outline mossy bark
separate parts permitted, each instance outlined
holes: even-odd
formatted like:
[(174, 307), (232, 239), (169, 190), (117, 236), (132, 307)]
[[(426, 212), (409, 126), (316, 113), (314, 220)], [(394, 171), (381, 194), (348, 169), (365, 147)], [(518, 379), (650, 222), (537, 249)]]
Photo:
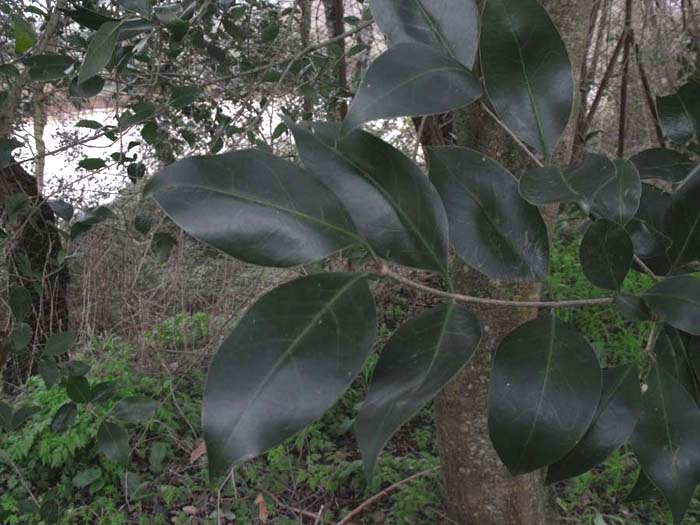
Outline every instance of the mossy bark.
[[(447, 507), (451, 518), (461, 525), (544, 525), (556, 522), (547, 490), (544, 486), (542, 473), (513, 477), (501, 463), (490, 442), (487, 421), (487, 397), (492, 357), (502, 338), (519, 326), (537, 315), (537, 310), (478, 307), (474, 312), (481, 320), (484, 334), (480, 348), (468, 367), (437, 397), (435, 404), (438, 445), (445, 485)], [(518, 174), (531, 165), (528, 157), (516, 146), (511, 138), (478, 107), (454, 115), (451, 125), (452, 142), (481, 151)], [(550, 0), (544, 2), (566, 41), (577, 73), (580, 68), (593, 0)], [(494, 281), (459, 265), (455, 265), (455, 283), (457, 291), (486, 297), (530, 300), (539, 298), (540, 286), (535, 284), (515, 285)], [(561, 162), (568, 161), (570, 139), (561, 145)], [(556, 209), (545, 210), (545, 218), (551, 225), (556, 215)]]

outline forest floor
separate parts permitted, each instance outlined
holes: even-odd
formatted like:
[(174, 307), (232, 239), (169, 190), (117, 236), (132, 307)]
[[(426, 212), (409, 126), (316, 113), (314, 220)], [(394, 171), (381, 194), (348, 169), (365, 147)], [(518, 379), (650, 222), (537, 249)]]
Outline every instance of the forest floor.
[[(0, 513), (3, 524), (40, 524), (35, 499), (54, 498), (62, 511), (60, 523), (114, 525), (255, 524), (265, 522), (277, 524), (334, 524), (376, 493), (415, 474), (423, 473), (364, 508), (349, 524), (450, 524), (442, 503), (432, 412), (429, 406), (394, 436), (379, 459), (373, 486), (367, 488), (351, 426), (365, 394), (376, 356), (370, 359), (350, 390), (321, 421), (259, 458), (236, 468), (220, 488), (209, 487), (200, 423), (200, 404), (207, 366), (221, 327), (218, 320), (205, 313), (179, 315), (152, 328), (138, 344), (110, 336), (99, 337), (83, 348), (78, 359), (90, 367), (90, 383), (112, 383), (121, 396), (144, 396), (158, 401), (158, 409), (147, 422), (129, 425), (131, 459), (127, 471), (104, 458), (93, 445), (99, 424), (112, 405), (81, 410), (73, 426), (60, 436), (51, 430), (54, 413), (67, 400), (64, 388), (46, 389), (40, 378), (33, 378), (21, 401), (42, 407), (40, 412), (18, 431), (3, 439), (2, 448), (13, 463), (0, 461)], [(551, 491), (563, 523), (582, 525), (660, 525), (670, 523), (670, 516), (660, 502), (625, 503), (625, 498), (634, 483), (638, 469), (629, 449), (622, 449), (593, 471), (555, 486)], [(610, 307), (561, 313), (587, 335), (606, 366), (637, 362), (642, 370), (647, 366), (642, 353), (649, 327), (628, 323)], [(583, 279), (578, 258), (579, 234), (562, 226), (560, 247), (553, 255), (551, 297), (586, 298), (601, 294)], [(377, 348), (409, 315), (425, 306), (424, 301), (406, 290), (393, 290), (390, 303), (379, 293), (380, 339)], [(700, 524), (700, 498), (692, 504), (685, 524)], [(635, 291), (649, 284), (638, 274), (629, 280), (628, 291)]]

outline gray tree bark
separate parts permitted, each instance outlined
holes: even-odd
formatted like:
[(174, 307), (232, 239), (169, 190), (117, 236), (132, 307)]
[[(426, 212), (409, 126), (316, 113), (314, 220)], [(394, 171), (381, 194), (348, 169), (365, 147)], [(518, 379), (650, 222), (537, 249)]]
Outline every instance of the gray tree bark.
[[(478, 307), (475, 313), (482, 322), (484, 333), (480, 348), (470, 364), (436, 399), (435, 410), (439, 453), (441, 457), (448, 511), (451, 518), (461, 525), (546, 525), (556, 521), (550, 506), (549, 496), (540, 472), (514, 478), (501, 463), (489, 440), (487, 420), (487, 398), (492, 356), (503, 337), (538, 314), (535, 310)], [(485, 153), (517, 173), (529, 166), (529, 158), (519, 150), (510, 137), (479, 108), (475, 107), (454, 116), (450, 131), (457, 144), (473, 148)], [(593, 0), (550, 0), (544, 3), (565, 39), (577, 74), (581, 69)], [(538, 285), (511, 285), (493, 281), (460, 265), (455, 271), (457, 291), (473, 295), (509, 299), (537, 299), (541, 293)], [(562, 162), (568, 162), (573, 133), (571, 131), (560, 156)], [(550, 223), (556, 215), (556, 208), (544, 211)]]

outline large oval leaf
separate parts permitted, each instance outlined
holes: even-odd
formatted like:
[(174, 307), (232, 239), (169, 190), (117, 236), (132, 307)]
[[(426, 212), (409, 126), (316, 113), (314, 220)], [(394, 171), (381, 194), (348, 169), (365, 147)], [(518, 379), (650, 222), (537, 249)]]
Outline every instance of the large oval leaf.
[(601, 288), (616, 290), (620, 289), (632, 265), (634, 252), (632, 242), (626, 231), (616, 223), (605, 219), (600, 219), (592, 224), (588, 229), (585, 234), (580, 247), (580, 259), (583, 271), (588, 280), (595, 285)]
[(601, 395), (601, 371), (595, 352), (586, 340), (571, 327), (550, 314), (546, 314), (523, 325), (507, 336), (497, 350), (494, 359), (489, 391), (488, 423), (491, 440), (500, 458), (512, 473), (521, 474), (533, 471), (560, 460), (573, 449), (589, 428), (598, 407)]
[(700, 480), (700, 447), (697, 439), (700, 434), (700, 410), (686, 390), (667, 372), (658, 366), (653, 366), (647, 380), (648, 389), (644, 396), (642, 415), (631, 438), (632, 447), (646, 475), (663, 495), (671, 507), (675, 523), (680, 524), (695, 490)]
[(445, 304), (436, 307), (407, 322), (393, 335), (382, 352), (373, 374), (366, 399), (358, 415), (356, 423), (356, 433), (362, 456), (367, 479), (371, 480), (377, 458), (381, 450), (394, 432), (423, 408), (452, 378), (469, 360), (478, 346), (481, 336), (481, 329), (477, 318), (463, 307), (452, 304)]
[(165, 168), (148, 183), (146, 192), (153, 196), (169, 216), (182, 228), (193, 236), (235, 257), (254, 264), (284, 267), (308, 263), (322, 258), (357, 241), (352, 222), (339, 200), (324, 186), (293, 164), (257, 150), (245, 150), (214, 156), (194, 157), (179, 161)]
[(377, 25), (387, 36), (392, 45), (403, 43), (423, 43), (441, 51), (470, 68), (474, 65), (478, 46), (479, 28), (479, 13), (475, 0), (416, 0), (406, 1), (386, 0), (370, 0), (371, 8)]
[(638, 170), (642, 180), (651, 179), (655, 179), (673, 183), (678, 183), (685, 179), (695, 166), (695, 163), (685, 154), (666, 148), (657, 148), (645, 150), (633, 156), (630, 160), (634, 163)]
[(674, 268), (678, 268), (688, 263), (700, 258), (700, 169), (697, 169), (678, 190), (674, 193), (669, 211), (666, 217), (666, 230), (672, 239), (673, 243), (669, 252)]
[(499, 164), (476, 151), (455, 147), (430, 149), (430, 178), (440, 194), (446, 209), (450, 228), (450, 239), (458, 255), (464, 263), (493, 279), (500, 279), (512, 281), (535, 281), (545, 279), (548, 273), (549, 261), (549, 249), (547, 229), (538, 208), (523, 200), (518, 191), (518, 183), (514, 176)]
[(657, 107), (660, 119), (667, 136), (675, 143), (684, 144), (694, 137), (700, 137), (700, 82), (692, 80), (680, 88), (677, 93), (663, 97), (657, 97)]
[(316, 124), (309, 130), (288, 122), (294, 135), (300, 155), (307, 170), (334, 192), (351, 215), (358, 231), (378, 256), (408, 266), (444, 272), (447, 266), (448, 238), (447, 218), (438, 193), (418, 167), (394, 147), (371, 134), (357, 130), (341, 140), (337, 140), (338, 128), (333, 124)]
[(683, 275), (669, 278), (655, 285), (642, 296), (652, 311), (665, 322), (678, 329), (694, 335), (700, 335), (700, 278), (692, 275)]
[(665, 325), (659, 335), (654, 348), (654, 352), (658, 365), (669, 373), (689, 392), (696, 402), (700, 402), (700, 383), (693, 366), (690, 355), (689, 341), (677, 330), (667, 325)]
[(582, 474), (602, 462), (629, 439), (639, 418), (641, 407), (641, 392), (636, 366), (623, 366), (615, 368), (603, 370), (603, 386), (601, 400), (593, 423), (581, 440), (564, 458), (550, 466), (547, 472), (547, 483), (552, 483)]
[(544, 154), (550, 156), (566, 127), (573, 107), (574, 95), (574, 80), (572, 66), (565, 46), (556, 28), (546, 11), (537, 0), (487, 0), (483, 11), (480, 44), (480, 61), (487, 95), (502, 120), (518, 137)]
[(233, 465), (256, 456), (279, 444), (321, 416), (342, 394), (355, 378), (372, 349), (375, 333), (375, 308), (369, 289), (366, 274), (320, 274), (292, 281), (268, 293), (251, 308), (224, 342), (212, 362), (207, 380), (203, 403), (203, 425), (211, 475), (215, 477), (228, 472)]
[(405, 116), (421, 116), (442, 113), (463, 107), (477, 100), (482, 94), (481, 86), (477, 78), (463, 65), (432, 47), (422, 44), (400, 44), (389, 49), (373, 62), (359, 87), (343, 125), (344, 135), (372, 120)]
[(87, 50), (79, 73), (78, 82), (80, 84), (97, 75), (107, 66), (111, 59), (114, 52), (118, 37), (122, 27), (122, 22), (110, 21), (102, 24), (93, 36)]

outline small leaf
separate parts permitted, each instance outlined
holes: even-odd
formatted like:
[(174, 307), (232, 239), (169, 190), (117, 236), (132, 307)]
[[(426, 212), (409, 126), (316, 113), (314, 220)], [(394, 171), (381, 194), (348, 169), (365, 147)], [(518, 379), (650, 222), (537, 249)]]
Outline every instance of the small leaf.
[(682, 331), (695, 335), (700, 335), (700, 278), (690, 275), (683, 275), (669, 278), (657, 284), (642, 296), (653, 313), (672, 326)]
[(69, 351), (74, 344), (77, 338), (77, 334), (73, 332), (64, 332), (50, 336), (45, 345), (42, 354), (43, 357), (52, 356), (59, 356)]
[(594, 421), (584, 436), (564, 458), (551, 465), (547, 472), (547, 483), (552, 483), (582, 474), (602, 462), (629, 439), (639, 418), (641, 409), (641, 393), (638, 374), (634, 366), (623, 366), (615, 368), (603, 370), (603, 386), (601, 400)]
[(78, 82), (82, 83), (97, 75), (107, 66), (111, 59), (115, 49), (122, 22), (110, 21), (102, 24), (92, 38), (85, 55), (79, 75)]
[(98, 467), (92, 467), (81, 471), (73, 477), (72, 481), (72, 485), (80, 489), (84, 488), (90, 485), (97, 480), (102, 477), (102, 470)]
[(91, 386), (92, 403), (104, 403), (113, 399), (117, 394), (117, 385), (115, 381), (104, 381)]
[(15, 327), (12, 332), (10, 339), (11, 347), (16, 351), (22, 350), (28, 346), (32, 340), (33, 332), (30, 326), (26, 323), (21, 323), (20, 325)]
[(82, 98), (91, 98), (97, 96), (103, 89), (105, 85), (105, 80), (99, 76), (93, 76), (80, 83), (77, 77), (72, 80), (69, 86), (69, 92), (71, 96)]
[(572, 67), (565, 45), (547, 12), (537, 0), (486, 0), (482, 16), (482, 27), (480, 39), (480, 61), (486, 92), (501, 120), (521, 139), (548, 157), (553, 154), (555, 147), (568, 123), (574, 100), (574, 79)]
[(640, 297), (627, 294), (622, 294), (615, 297), (614, 304), (626, 320), (630, 321), (641, 322), (648, 321), (652, 319), (651, 313), (643, 299)]
[(76, 123), (76, 127), (82, 127), (92, 129), (100, 129), (104, 126), (102, 124), (96, 121), (92, 120), (88, 120), (82, 119), (84, 120), (80, 120)]
[(601, 219), (592, 224), (588, 229), (585, 234), (580, 247), (580, 258), (583, 271), (587, 279), (596, 286), (606, 289), (616, 290), (620, 289), (632, 265), (634, 252), (632, 242), (626, 231), (619, 225), (609, 220)]
[(473, 67), (477, 51), (479, 35), (479, 12), (475, 0), (419, 0), (398, 2), (394, 0), (371, 0), (370, 4), (375, 21), (392, 45), (403, 43), (422, 43), (441, 51), (469, 68)]
[(98, 430), (97, 435), (97, 442), (99, 450), (110, 460), (121, 465), (126, 465), (128, 461), (130, 452), (129, 447), (129, 438), (127, 433), (122, 426), (108, 421), (103, 421)]
[(241, 260), (259, 265), (285, 267), (314, 262), (356, 242), (353, 225), (341, 203), (328, 189), (293, 164), (257, 150), (241, 150), (217, 156), (195, 157), (179, 161), (165, 168), (148, 182), (146, 190), (178, 225), (191, 235)]
[(601, 371), (594, 351), (586, 340), (571, 327), (550, 314), (546, 314), (537, 319), (526, 323), (507, 336), (497, 350), (494, 358), (489, 391), (489, 432), (493, 445), (502, 461), (514, 475), (528, 473), (560, 460), (574, 448), (588, 430), (595, 416), (601, 395)]
[(394, 432), (403, 424), (414, 416), (465, 366), (478, 346), (481, 336), (481, 329), (477, 318), (464, 308), (453, 304), (444, 304), (427, 311), (407, 322), (393, 335), (382, 352), (373, 374), (366, 399), (359, 412), (356, 423), (356, 433), (363, 460), (366, 477), (371, 480), (377, 458), (381, 450)]
[(55, 200), (53, 199), (48, 201), (50, 207), (55, 214), (66, 222), (70, 221), (74, 213), (74, 209), (72, 205), (62, 200)]
[(146, 17), (150, 16), (151, 12), (151, 4), (150, 0), (118, 0), (119, 4), (125, 9), (142, 15)]
[(173, 108), (183, 108), (192, 104), (203, 92), (201, 88), (197, 86), (184, 86), (180, 87), (177, 87), (172, 90), (169, 103)]
[(673, 183), (678, 183), (684, 180), (693, 169), (696, 164), (686, 155), (670, 149), (662, 148), (657, 148), (643, 151), (633, 156), (630, 160), (634, 163), (638, 170), (642, 180), (655, 179)]
[(158, 406), (158, 402), (154, 400), (146, 398), (142, 396), (135, 396), (121, 400), (116, 403), (112, 410), (112, 416), (123, 421), (130, 423), (141, 423), (150, 419), (153, 415)]
[(430, 178), (440, 194), (446, 209), (450, 227), (450, 239), (459, 257), (466, 264), (491, 278), (509, 281), (537, 281), (546, 279), (549, 266), (549, 247), (547, 230), (538, 208), (524, 201), (518, 191), (518, 183), (514, 176), (499, 164), (476, 151), (457, 147), (431, 148), (429, 152)]
[(156, 474), (162, 472), (163, 468), (163, 463), (170, 451), (170, 444), (163, 442), (156, 442), (151, 445), (149, 460), (149, 470)]
[(28, 317), (32, 310), (32, 294), (27, 288), (14, 286), (9, 289), (9, 306), (16, 321), (21, 322), (25, 320)]
[(51, 428), (54, 433), (63, 434), (73, 425), (78, 413), (78, 406), (72, 402), (67, 402), (60, 406), (54, 416), (51, 424)]
[(83, 169), (88, 170), (95, 170), (103, 168), (107, 165), (104, 160), (99, 158), (87, 158), (83, 159), (79, 162), (79, 166)]
[(631, 438), (631, 444), (645, 474), (663, 495), (671, 508), (675, 524), (680, 524), (700, 479), (700, 456), (697, 452), (697, 437), (700, 433), (700, 410), (690, 395), (674, 378), (659, 366), (653, 366), (647, 380), (648, 390), (643, 397), (644, 401), (642, 415)]
[(13, 412), (11, 423), (10, 430), (17, 430), (30, 418), (39, 412), (40, 412), (40, 408), (36, 406), (32, 405), (25, 405), (27, 404), (21, 406)]
[(36, 42), (36, 35), (32, 24), (20, 16), (16, 15), (13, 17), (13, 21), (15, 44), (15, 53), (19, 55), (23, 54), (33, 47)]
[(478, 80), (466, 67), (431, 47), (421, 44), (401, 44), (389, 49), (374, 61), (369, 68), (357, 91), (343, 125), (343, 134), (346, 135), (366, 122), (379, 119), (406, 116), (422, 116), (447, 112), (469, 105), (482, 95), (481, 85)]
[(152, 118), (157, 108), (156, 108), (155, 104), (148, 102), (141, 102), (131, 106), (129, 109), (121, 114), (118, 119), (118, 124), (119, 128), (124, 129), (148, 120)]
[(43, 380), (47, 389), (51, 388), (60, 381), (61, 371), (56, 362), (53, 358), (41, 358), (39, 365), (39, 373)]
[(268, 293), (251, 307), (219, 349), (210, 367), (203, 400), (203, 424), (211, 477), (215, 478), (228, 472), (233, 465), (254, 457), (279, 444), (318, 418), (329, 409), (350, 385), (373, 349), (376, 325), (374, 303), (369, 290), (366, 274), (345, 274), (323, 273), (295, 280)]
[(66, 392), (69, 398), (76, 403), (80, 404), (89, 403), (92, 399), (92, 394), (90, 385), (87, 379), (82, 376), (71, 376), (66, 381)]

